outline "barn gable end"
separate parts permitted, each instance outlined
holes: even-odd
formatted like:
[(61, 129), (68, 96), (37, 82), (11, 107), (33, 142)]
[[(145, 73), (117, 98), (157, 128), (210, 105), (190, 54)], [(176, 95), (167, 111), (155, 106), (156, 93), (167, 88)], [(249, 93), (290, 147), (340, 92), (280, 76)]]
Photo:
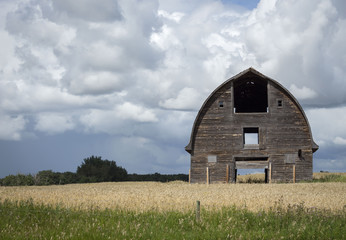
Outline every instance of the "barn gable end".
[(189, 144), (185, 148), (191, 155), (191, 163), (190, 182), (197, 182), (213, 182), (231, 182), (236, 180), (236, 170), (243, 168), (265, 168), (267, 181), (286, 182), (312, 179), (312, 155), (318, 148), (312, 137), (310, 126), (304, 111), (298, 102), (284, 87), (274, 80), (269, 78), (252, 68), (249, 68), (223, 83), (211, 93), (202, 106), (196, 117), (192, 130)]

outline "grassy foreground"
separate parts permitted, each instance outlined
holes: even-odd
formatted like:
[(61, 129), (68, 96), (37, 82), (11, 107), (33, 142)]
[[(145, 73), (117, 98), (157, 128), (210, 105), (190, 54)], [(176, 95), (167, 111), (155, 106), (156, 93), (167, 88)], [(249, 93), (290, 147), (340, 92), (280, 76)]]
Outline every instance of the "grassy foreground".
[(201, 220), (197, 223), (194, 211), (185, 212), (173, 211), (164, 212), (154, 211), (137, 212), (117, 209), (109, 210), (105, 209), (73, 210), (57, 206), (37, 205), (32, 200), (17, 202), (6, 201), (0, 202), (0, 239), (282, 239), (346, 239), (346, 208), (336, 214), (325, 210), (306, 208), (301, 204), (282, 208), (280, 201), (270, 211), (253, 212), (243, 209), (238, 209), (234, 207), (225, 207), (219, 210), (201, 210)]

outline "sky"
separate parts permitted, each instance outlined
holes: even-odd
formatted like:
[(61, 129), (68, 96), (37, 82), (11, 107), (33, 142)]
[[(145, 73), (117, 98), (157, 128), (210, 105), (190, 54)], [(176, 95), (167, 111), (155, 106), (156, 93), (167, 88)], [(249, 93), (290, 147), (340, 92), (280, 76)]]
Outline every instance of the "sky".
[(322, 0), (306, 1), (288, 0), (234, 1), (200, 0), (117, 0), (55, 0), (0, 0), (0, 178), (12, 174), (33, 174), (45, 169), (58, 172), (75, 171), (84, 159), (93, 155), (114, 161), (131, 173), (188, 173), (191, 158), (184, 148), (188, 143), (194, 120), (204, 101), (213, 90), (229, 78), (250, 67), (279, 82), (297, 98), (309, 119), (314, 139), (320, 148), (314, 155), (314, 171), (346, 172), (346, 4), (344, 0)]

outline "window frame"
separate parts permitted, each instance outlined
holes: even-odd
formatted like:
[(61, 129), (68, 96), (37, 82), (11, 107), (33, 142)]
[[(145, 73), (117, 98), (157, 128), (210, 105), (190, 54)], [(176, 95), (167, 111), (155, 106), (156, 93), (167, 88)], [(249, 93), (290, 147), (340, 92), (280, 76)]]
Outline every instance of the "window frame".
[[(260, 128), (258, 127), (243, 127), (243, 148), (248, 149), (259, 149), (260, 141)], [(257, 138), (257, 143), (250, 143), (246, 141), (246, 135), (249, 134), (256, 134)]]

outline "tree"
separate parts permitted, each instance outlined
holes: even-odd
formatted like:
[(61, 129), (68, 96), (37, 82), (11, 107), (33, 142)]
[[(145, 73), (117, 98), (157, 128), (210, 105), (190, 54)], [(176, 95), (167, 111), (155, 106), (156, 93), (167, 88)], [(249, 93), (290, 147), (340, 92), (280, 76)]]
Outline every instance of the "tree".
[(1, 179), (1, 185), (4, 186), (27, 186), (34, 185), (34, 179), (32, 175), (16, 174), (18, 175), (11, 175), (4, 177), (6, 178)]
[(62, 172), (64, 173), (60, 173), (60, 180), (59, 184), (68, 184), (75, 183), (79, 182), (79, 179), (77, 174), (72, 172)]
[(60, 174), (52, 171), (53, 170), (43, 170), (45, 171), (40, 171), (36, 174), (35, 179), (35, 185), (55, 185), (60, 183)]
[(88, 158), (85, 158), (83, 163), (77, 169), (77, 174), (81, 182), (96, 182), (119, 181), (123, 181), (127, 180), (127, 172), (124, 168), (117, 166), (115, 161), (103, 160), (97, 156), (92, 156)]

